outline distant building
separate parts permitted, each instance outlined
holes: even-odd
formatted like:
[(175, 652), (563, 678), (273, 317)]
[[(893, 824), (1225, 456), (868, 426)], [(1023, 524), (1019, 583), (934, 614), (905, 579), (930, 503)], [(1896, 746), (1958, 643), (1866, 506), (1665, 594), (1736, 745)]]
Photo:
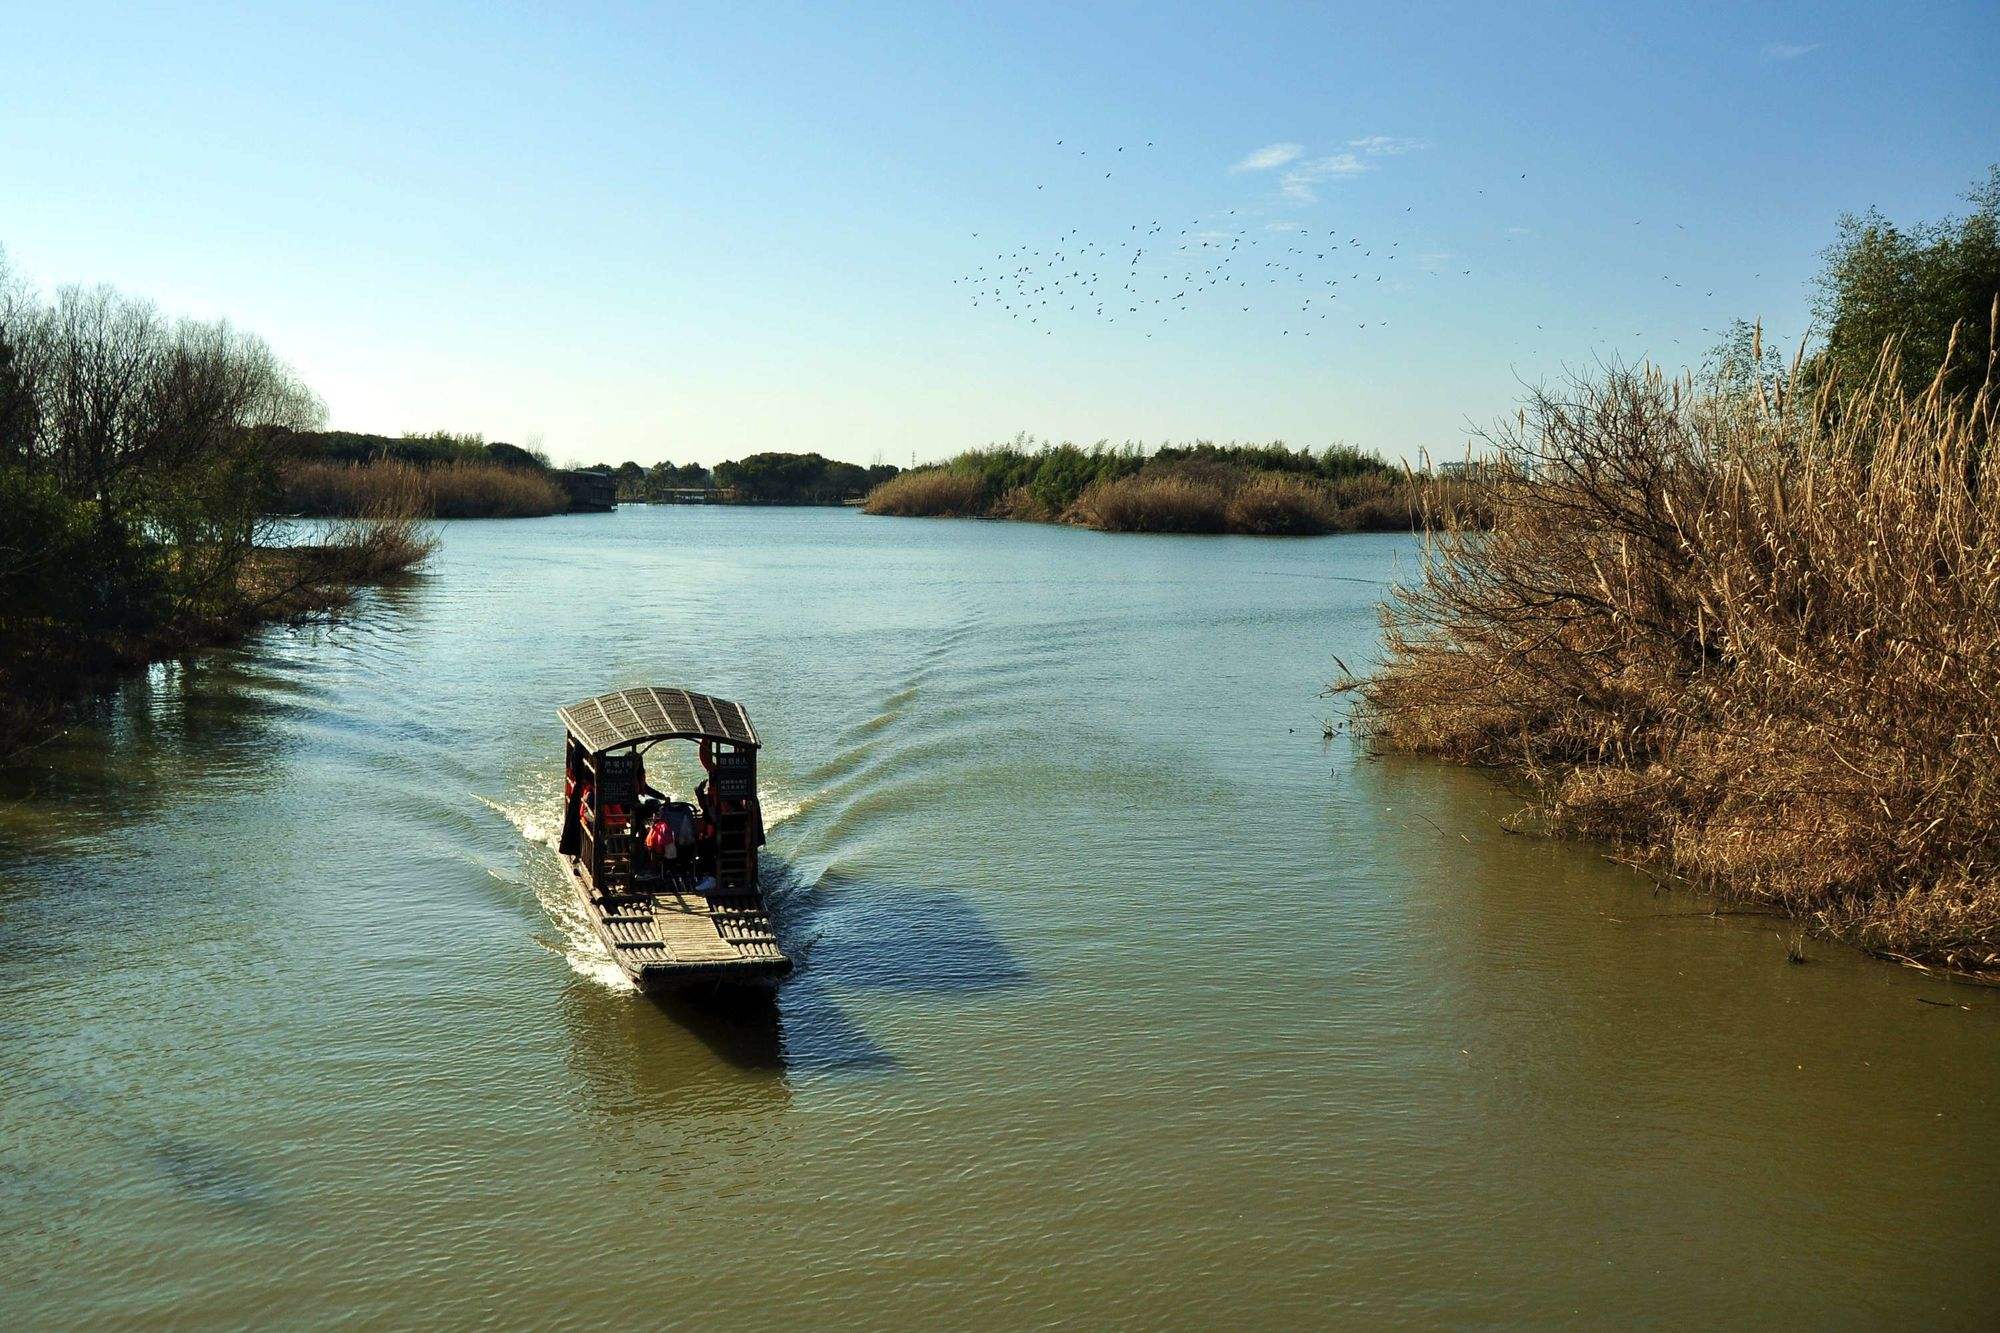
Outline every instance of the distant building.
[(616, 480), (608, 471), (589, 469), (557, 471), (554, 476), (563, 485), (569, 496), (569, 512), (611, 512), (616, 506)]
[(1499, 471), (1501, 460), (1496, 456), (1442, 462), (1436, 465), (1435, 472), (1441, 478), (1471, 480), (1480, 480), (1490, 478)]

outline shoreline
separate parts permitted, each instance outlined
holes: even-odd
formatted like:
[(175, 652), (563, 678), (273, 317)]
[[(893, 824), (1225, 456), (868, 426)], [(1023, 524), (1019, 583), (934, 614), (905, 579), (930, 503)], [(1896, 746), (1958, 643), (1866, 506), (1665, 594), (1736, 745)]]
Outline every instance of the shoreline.
[(429, 544), (413, 561), (404, 558), (409, 552), (386, 554), (365, 536), (357, 540), (253, 548), (237, 576), (234, 599), (225, 607), (204, 613), (191, 612), (139, 634), (84, 644), (82, 662), (72, 670), (39, 678), (35, 687), (21, 681), (0, 704), (0, 763), (11, 763), (64, 734), (72, 707), (158, 662), (178, 660), (241, 643), (269, 627), (305, 625), (334, 620), (347, 609), (360, 589), (393, 585), (417, 577)]
[(1421, 535), (1426, 529), (1416, 520), (1397, 523), (1370, 523), (1351, 526), (1334, 526), (1307, 531), (1263, 531), (1241, 528), (1111, 527), (1070, 516), (1045, 517), (1015, 514), (969, 513), (899, 513), (869, 509), (864, 505), (849, 505), (869, 517), (903, 518), (1068, 528), (1111, 535), (1140, 535), (1206, 537), (1239, 536), (1282, 538), (1304, 538), (1372, 534)]

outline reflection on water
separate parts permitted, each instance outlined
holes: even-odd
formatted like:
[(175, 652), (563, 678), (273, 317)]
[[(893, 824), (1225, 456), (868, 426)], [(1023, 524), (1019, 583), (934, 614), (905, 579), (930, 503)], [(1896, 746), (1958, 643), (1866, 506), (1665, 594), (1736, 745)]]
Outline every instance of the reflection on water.
[[(1710, 913), (1580, 848), (1504, 833), (1514, 800), (1484, 777), (1322, 742), (1317, 688), (1335, 654), (1361, 669), (1374, 652), (1373, 599), (1413, 543), (1375, 536), (1292, 542), (1122, 537), (1019, 525), (870, 520), (848, 512), (671, 509), (452, 526), (432, 577), (367, 601), (353, 621), (157, 668), (104, 697), (71, 734), (0, 778), (0, 1302), (14, 1322), (295, 1322), (303, 1310), (374, 1324), (677, 1322), (850, 1324), (1559, 1322), (1983, 1323), (1998, 1292), (2000, 1003), (1828, 948), (1789, 968), (1776, 923)], [(560, 775), (559, 702), (639, 682), (682, 683), (745, 701), (766, 740), (767, 891), (796, 975), (760, 1000), (660, 999), (635, 993), (585, 926), (552, 852)]]

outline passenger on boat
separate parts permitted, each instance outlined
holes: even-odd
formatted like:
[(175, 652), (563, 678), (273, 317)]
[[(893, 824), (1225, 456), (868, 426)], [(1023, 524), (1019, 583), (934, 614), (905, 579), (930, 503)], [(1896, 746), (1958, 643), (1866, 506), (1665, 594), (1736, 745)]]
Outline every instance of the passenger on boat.
[(662, 804), (654, 807), (651, 813), (650, 823), (645, 832), (644, 845), (650, 856), (665, 868), (670, 868), (679, 858), (680, 842), (668, 812), (670, 807)]
[(699, 820), (696, 830), (696, 843), (705, 862), (711, 860), (715, 844), (716, 826), (714, 815), (714, 799), (710, 782), (705, 780), (697, 786), (695, 794), (699, 809)]
[(681, 848), (683, 859), (693, 859), (697, 854), (699, 845), (697, 827), (693, 808), (685, 802), (671, 800), (662, 809), (660, 818), (668, 824), (672, 841)]

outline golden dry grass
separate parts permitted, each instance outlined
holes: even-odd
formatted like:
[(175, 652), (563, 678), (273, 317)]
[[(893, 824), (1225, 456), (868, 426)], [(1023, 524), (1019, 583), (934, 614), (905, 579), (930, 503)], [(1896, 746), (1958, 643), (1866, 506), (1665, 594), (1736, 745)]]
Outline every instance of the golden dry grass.
[(1071, 518), (1087, 526), (1108, 532), (1216, 533), (1228, 530), (1229, 488), (1215, 480), (1172, 472), (1142, 472), (1131, 476), (1095, 483), (1084, 490), (1071, 511)]
[(438, 534), (429, 519), (436, 493), (434, 474), (445, 469), (425, 469), (397, 461), (369, 465), (360, 513), (341, 522), (316, 546), (308, 548), (311, 560), (322, 577), (337, 584), (353, 585), (393, 581), (413, 572), (425, 564), (438, 546)]
[(413, 494), (419, 497), (423, 514), (439, 518), (528, 517), (566, 512), (569, 497), (559, 482), (539, 472), (462, 459), (426, 468), (400, 460), (385, 459), (359, 464), (304, 460), (289, 463), (281, 469), (282, 507), (289, 512), (317, 516), (356, 517), (386, 505), (406, 508)]
[(1342, 514), (1329, 485), (1317, 479), (1282, 473), (1268, 472), (1252, 475), (1236, 488), (1226, 504), (1225, 521), (1228, 531), (1260, 535), (1312, 535), (1335, 531), (1342, 525)]
[(2000, 500), (2000, 473), (1982, 463), (1994, 398), (1992, 384), (1970, 399), (1905, 395), (1887, 358), (1873, 382), (1850, 395), (1710, 394), (1646, 371), (1617, 370), (1535, 397), (1503, 440), (1510, 462), (1484, 491), (1492, 507), (1490, 532), (1438, 514), (1422, 573), (1384, 608), (1388, 664), (1374, 679), (1340, 684), (1363, 694), (1362, 716), (1378, 744), (1526, 773), (1555, 830), (1614, 841), (1639, 858), (1884, 952), (1972, 970), (2000, 968)]
[(982, 516), (986, 512), (987, 500), (984, 483), (978, 478), (936, 468), (903, 472), (885, 481), (869, 493), (863, 506), (866, 513), (882, 515), (959, 517)]

